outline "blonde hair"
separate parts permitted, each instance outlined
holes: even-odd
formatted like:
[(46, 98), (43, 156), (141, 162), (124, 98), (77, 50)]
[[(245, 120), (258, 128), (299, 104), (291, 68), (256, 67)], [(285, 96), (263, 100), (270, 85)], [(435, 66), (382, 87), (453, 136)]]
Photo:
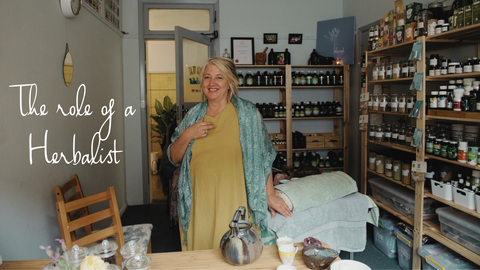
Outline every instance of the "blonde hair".
[(202, 65), (200, 75), (199, 81), (202, 92), (202, 100), (205, 100), (205, 96), (203, 86), (203, 82), (206, 68), (210, 65), (215, 65), (221, 72), (229, 86), (228, 93), (227, 92), (228, 101), (230, 101), (232, 97), (238, 95), (238, 79), (236, 71), (234, 62), (230, 58), (220, 57), (213, 57), (208, 60)]

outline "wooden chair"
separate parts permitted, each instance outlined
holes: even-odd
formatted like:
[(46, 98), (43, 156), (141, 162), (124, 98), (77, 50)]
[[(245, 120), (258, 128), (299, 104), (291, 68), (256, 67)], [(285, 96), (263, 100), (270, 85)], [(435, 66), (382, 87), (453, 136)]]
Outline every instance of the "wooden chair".
[[(151, 231), (153, 226), (150, 224), (141, 224), (122, 227), (119, 211), (114, 188), (110, 186), (106, 191), (88, 197), (84, 197), (78, 180), (78, 176), (74, 175), (71, 180), (61, 187), (56, 187), (55, 190), (57, 198), (56, 209), (62, 238), (64, 239), (68, 249), (72, 249), (73, 245), (84, 246), (88, 246), (111, 236), (115, 236), (115, 239), (119, 248), (125, 244), (125, 240), (133, 240), (147, 247), (147, 252), (151, 254)], [(107, 220), (110, 225), (106, 228), (94, 232), (91, 225), (103, 220)], [(108, 207), (95, 213), (90, 213), (87, 208), (91, 205), (98, 204), (107, 205), (105, 202), (108, 202)], [(76, 192), (65, 201), (63, 192), (75, 187)], [(82, 228), (89, 228), (89, 232), (83, 237), (75, 234), (75, 231)]]
[[(80, 184), (77, 174), (72, 175), (72, 179), (63, 185), (55, 187), (55, 193), (57, 201), (70, 202), (84, 197), (83, 191)], [(79, 218), (89, 214), (88, 207), (84, 207), (72, 212), (67, 214), (68, 221), (75, 220)], [(84, 227), (86, 236), (87, 235), (91, 234), (92, 230), (92, 225), (87, 225), (89, 226)], [(74, 231), (70, 233), (73, 240), (76, 240), (76, 232)], [(61, 225), (60, 215), (58, 215), (59, 223)]]

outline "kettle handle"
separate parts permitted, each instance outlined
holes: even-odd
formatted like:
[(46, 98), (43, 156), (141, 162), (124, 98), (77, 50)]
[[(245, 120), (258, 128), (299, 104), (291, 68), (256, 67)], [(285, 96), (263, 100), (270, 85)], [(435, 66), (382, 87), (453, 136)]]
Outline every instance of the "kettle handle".
[(236, 228), (239, 220), (245, 220), (246, 208), (244, 206), (240, 206), (236, 211), (234, 215), (230, 224), (231, 229), (232, 228)]

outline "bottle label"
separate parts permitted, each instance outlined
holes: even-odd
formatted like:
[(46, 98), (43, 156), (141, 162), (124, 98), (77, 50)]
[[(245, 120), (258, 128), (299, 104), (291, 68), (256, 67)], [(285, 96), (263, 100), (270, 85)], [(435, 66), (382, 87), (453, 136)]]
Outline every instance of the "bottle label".
[(372, 131), (370, 131), (369, 134), (370, 137), (375, 137), (376, 132)]
[(312, 83), (313, 85), (317, 85), (318, 83), (318, 77), (313, 77), (312, 79)]
[(391, 138), (392, 137), (392, 133), (390, 132), (385, 132), (385, 136), (384, 134), (385, 138)]
[(392, 133), (392, 139), (396, 139), (400, 136), (399, 135), (398, 133)]
[(379, 159), (377, 160), (376, 161), (376, 166), (380, 166), (382, 163), (383, 162)]
[(432, 142), (427, 141), (426, 144), (426, 152), (430, 154), (432, 154), (434, 150), (434, 146)]
[(463, 67), (463, 71), (464, 73), (468, 73), (473, 72), (472, 66), (471, 65), (467, 65)]
[(435, 70), (433, 69), (434, 70), (430, 69), (429, 72), (429, 76), (435, 76)]
[(401, 135), (399, 134), (398, 138), (400, 141), (404, 141), (405, 139), (405, 135)]
[(393, 165), (391, 163), (387, 163), (386, 165), (385, 163), (385, 169), (390, 170), (392, 169)]
[(402, 175), (405, 176), (409, 176), (410, 170), (406, 169), (407, 170), (402, 170)]
[(456, 69), (455, 66), (449, 66), (448, 69), (448, 73), (451, 74), (455, 74)]
[(458, 74), (464, 73), (463, 72), (463, 68), (461, 67), (456, 67), (455, 69), (455, 73)]
[(408, 104), (407, 102), (407, 109), (413, 109), (414, 103), (413, 102), (409, 102)]
[(446, 108), (446, 97), (442, 96), (440, 98), (439, 96), (437, 107), (440, 108)]
[(380, 138), (384, 136), (383, 132), (376, 132), (375, 135), (375, 137)]
[(400, 102), (398, 106), (400, 108), (405, 108), (406, 103), (404, 102)]
[(247, 78), (247, 85), (253, 85), (253, 78)]
[(475, 64), (473, 68), (474, 68), (473, 71), (476, 72), (480, 72), (480, 64)]
[(442, 68), (440, 71), (440, 75), (447, 75), (448, 73), (448, 69)]
[(244, 78), (239, 78), (238, 81), (239, 81), (239, 85), (242, 86), (243, 86), (244, 82)]

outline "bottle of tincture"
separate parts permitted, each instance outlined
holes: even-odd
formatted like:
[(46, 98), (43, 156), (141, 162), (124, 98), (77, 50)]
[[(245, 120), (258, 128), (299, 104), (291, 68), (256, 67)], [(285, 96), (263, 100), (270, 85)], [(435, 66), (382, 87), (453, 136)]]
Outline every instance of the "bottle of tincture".
[(253, 86), (253, 77), (250, 71), (248, 71), (245, 78), (246, 80), (246, 86)]
[(239, 70), (238, 75), (238, 79), (239, 85), (240, 87), (244, 86), (244, 77), (241, 70), (240, 72)]
[(284, 52), (285, 59), (285, 63), (286, 65), (290, 65), (291, 63), (291, 55), (289, 51), (287, 50), (289, 49), (285, 49), (285, 54)]
[(268, 55), (268, 65), (272, 65), (274, 64), (275, 54), (273, 50), (272, 48)]

